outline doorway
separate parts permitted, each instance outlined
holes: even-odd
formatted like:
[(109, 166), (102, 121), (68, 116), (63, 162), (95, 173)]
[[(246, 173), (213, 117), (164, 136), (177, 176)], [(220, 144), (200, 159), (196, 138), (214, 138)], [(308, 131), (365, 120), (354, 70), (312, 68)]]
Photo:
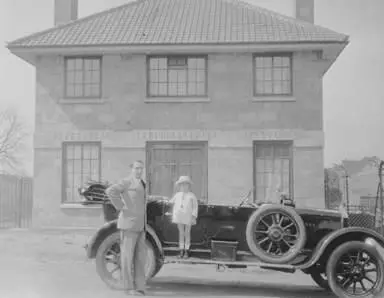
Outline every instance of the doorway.
[[(165, 196), (171, 198), (175, 192), (174, 185), (179, 176), (185, 175), (190, 176), (193, 182), (192, 191), (200, 201), (199, 206), (199, 217), (196, 225), (192, 227), (191, 234), (191, 245), (202, 245), (205, 241), (206, 229), (205, 231), (204, 215), (206, 211), (208, 176), (208, 167), (207, 156), (208, 146), (207, 142), (148, 142), (146, 146), (147, 158), (147, 182), (149, 194), (154, 195)], [(165, 206), (162, 215), (162, 229), (164, 244), (173, 245), (177, 245), (178, 241), (178, 233), (177, 226), (171, 222), (171, 217), (172, 205)]]

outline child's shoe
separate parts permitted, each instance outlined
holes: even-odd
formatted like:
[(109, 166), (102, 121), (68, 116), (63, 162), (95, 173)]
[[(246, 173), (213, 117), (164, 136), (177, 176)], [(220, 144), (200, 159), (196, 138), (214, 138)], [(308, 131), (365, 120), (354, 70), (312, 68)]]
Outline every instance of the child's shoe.
[(186, 251), (185, 249), (184, 258), (189, 258), (190, 256), (190, 251), (188, 248)]

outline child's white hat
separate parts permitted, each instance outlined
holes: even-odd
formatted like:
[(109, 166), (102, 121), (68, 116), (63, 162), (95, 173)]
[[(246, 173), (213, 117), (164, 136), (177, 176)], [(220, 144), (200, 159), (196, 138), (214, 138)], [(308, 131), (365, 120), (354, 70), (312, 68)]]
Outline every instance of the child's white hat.
[(182, 183), (189, 183), (191, 186), (193, 183), (189, 176), (180, 176), (178, 180), (175, 183), (175, 185), (178, 185)]

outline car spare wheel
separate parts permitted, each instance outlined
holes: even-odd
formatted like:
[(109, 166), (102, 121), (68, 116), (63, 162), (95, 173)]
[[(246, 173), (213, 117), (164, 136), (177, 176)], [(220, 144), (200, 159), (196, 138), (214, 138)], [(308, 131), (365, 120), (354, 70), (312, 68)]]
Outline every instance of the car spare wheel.
[(249, 218), (246, 229), (246, 240), (250, 250), (254, 255), (258, 257), (261, 261), (274, 264), (282, 264), (290, 262), (300, 253), (306, 242), (306, 232), (304, 223), (302, 219), (292, 207), (277, 205), (264, 205), (255, 211)]

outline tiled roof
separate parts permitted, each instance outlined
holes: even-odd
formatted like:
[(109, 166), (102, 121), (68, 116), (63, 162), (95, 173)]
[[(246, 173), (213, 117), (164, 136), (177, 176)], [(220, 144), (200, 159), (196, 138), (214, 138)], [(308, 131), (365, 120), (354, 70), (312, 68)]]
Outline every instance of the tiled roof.
[(11, 42), (7, 47), (37, 47), (122, 45), (190, 44), (266, 43), (329, 42), (344, 42), (349, 37), (328, 29), (289, 17), (237, 0), (140, 0), (80, 19), (73, 22), (34, 34)]

